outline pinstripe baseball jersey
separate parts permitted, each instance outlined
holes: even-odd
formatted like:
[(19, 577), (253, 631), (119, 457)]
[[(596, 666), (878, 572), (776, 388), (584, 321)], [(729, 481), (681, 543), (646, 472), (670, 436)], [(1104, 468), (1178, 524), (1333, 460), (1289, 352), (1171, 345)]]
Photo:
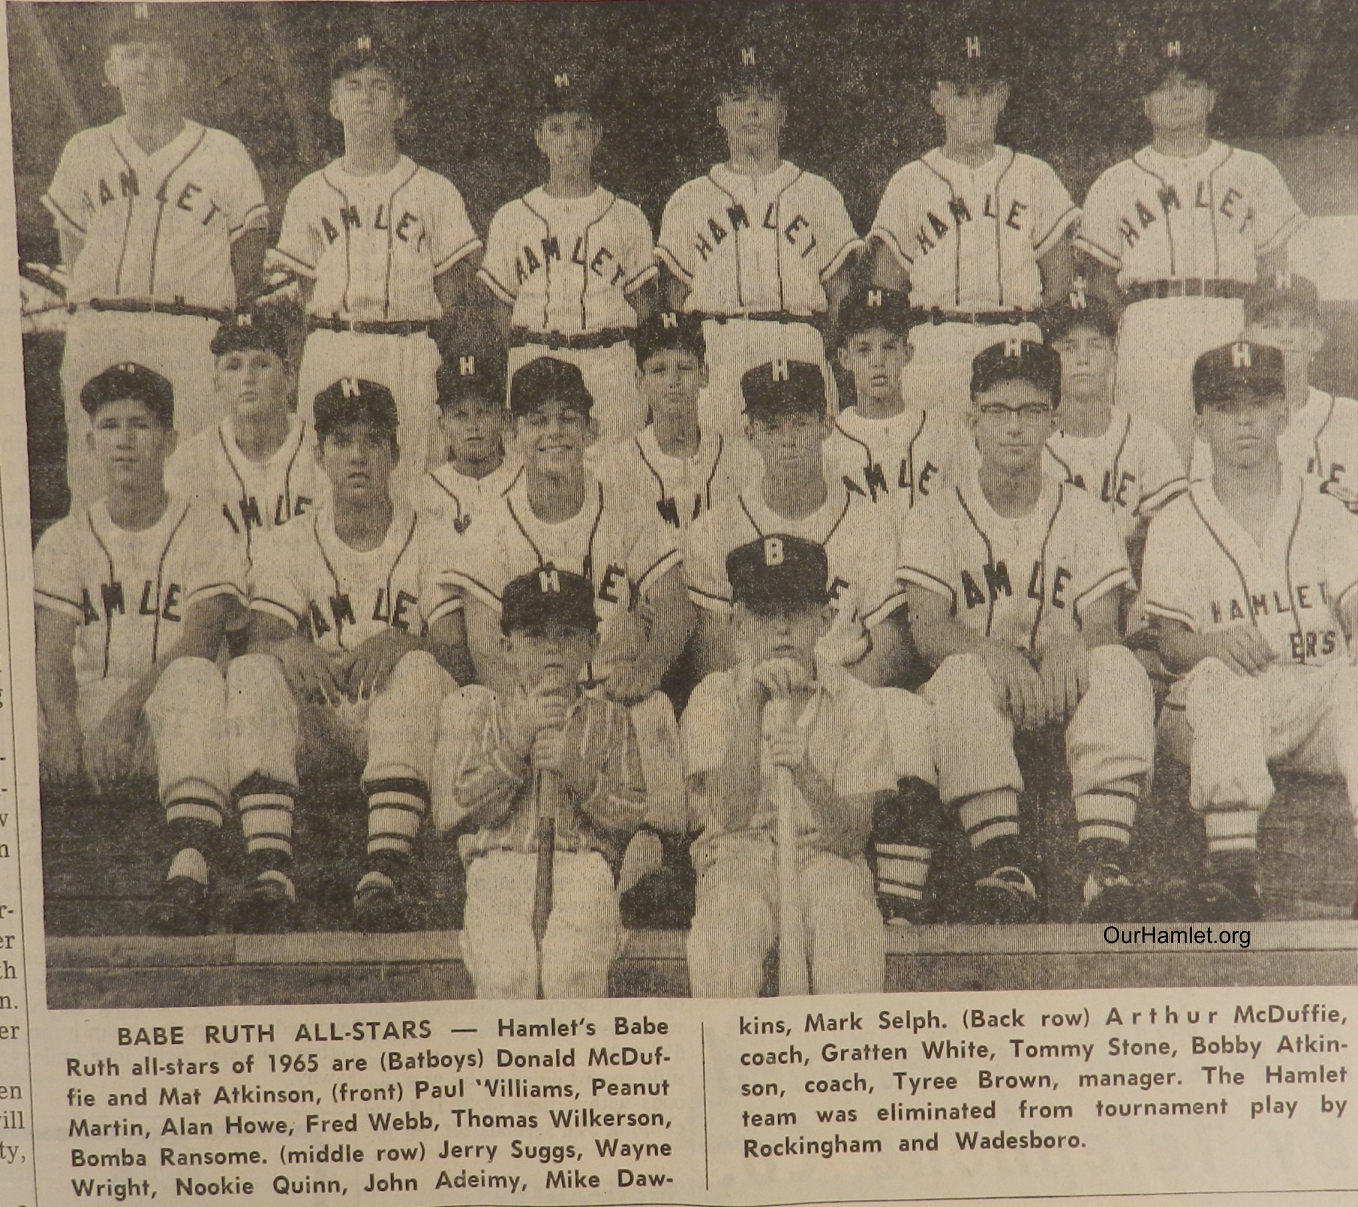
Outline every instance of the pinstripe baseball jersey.
[(449, 543), (434, 524), (398, 506), (382, 543), (370, 551), (356, 551), (336, 535), (331, 509), (320, 509), (263, 535), (257, 543), (250, 578), (250, 609), (278, 618), (329, 653), (353, 651), (369, 638), (392, 628), (420, 636), (438, 619), (460, 606), (460, 599), (443, 584), (451, 557)]
[(1086, 492), (1044, 472), (1038, 502), (1022, 517), (1002, 517), (991, 508), (978, 482), (975, 462), (948, 490), (910, 512), (902, 536), (902, 580), (940, 595), (949, 600), (954, 618), (974, 632), (1026, 650), (1040, 651), (1051, 638), (1079, 624), (1084, 610), (1110, 592), (1133, 584), (1126, 553), (1107, 509)]
[(1282, 488), (1262, 541), (1257, 543), (1226, 511), (1208, 482), (1197, 482), (1151, 522), (1142, 569), (1142, 604), (1149, 614), (1178, 622), (1201, 634), (1238, 625), (1254, 625), (1284, 663), (1315, 665), (1348, 656), (1339, 613), (1358, 587), (1358, 525), (1338, 501), (1305, 488), (1299, 476), (1284, 473)]
[(70, 303), (122, 297), (174, 301), (218, 309), (233, 309), (237, 300), (230, 255), (232, 245), (247, 231), (267, 227), (268, 213), (259, 176), (244, 146), (234, 136), (186, 120), (178, 136), (148, 157), (129, 132), (124, 116), (109, 124), (80, 132), (66, 145), (50, 187), (42, 199), (59, 229), (85, 243), (71, 270)]
[(485, 254), (478, 276), (499, 300), (512, 307), (512, 323), (532, 331), (577, 335), (611, 328), (636, 326), (636, 314), (626, 297), (657, 275), (650, 224), (639, 208), (600, 187), (584, 198), (556, 198), (540, 187), (502, 207), (492, 219), (487, 236)]
[(242, 544), (233, 540), (229, 526), (216, 510), (172, 498), (161, 518), (147, 530), (129, 531), (114, 523), (102, 499), (84, 512), (61, 519), (43, 534), (34, 553), (35, 605), (70, 617), (77, 622), (74, 662), (78, 686), (109, 678), (136, 679), (179, 640), (181, 622), (195, 604), (222, 595), (244, 601), (248, 576)]
[(1107, 504), (1124, 541), (1131, 536), (1140, 520), (1147, 519), (1188, 486), (1180, 455), (1168, 434), (1159, 425), (1114, 407), (1107, 430), (1096, 437), (1076, 437), (1059, 430), (1047, 440), (1047, 455), (1060, 476)]
[(507, 457), (499, 467), (481, 479), (471, 478), (456, 471), (449, 461), (426, 474), (416, 486), (413, 504), (416, 510), (439, 523), (451, 525), (458, 536), (468, 533), (474, 518), (483, 515), (511, 486), (522, 470), (517, 458)]
[(901, 168), (886, 186), (868, 238), (884, 242), (909, 276), (913, 306), (962, 311), (1038, 308), (1043, 300), (1038, 260), (1058, 242), (1080, 213), (1054, 170), (1042, 160), (998, 146), (990, 160), (975, 170), (948, 158), (939, 147)]
[(888, 509), (899, 520), (916, 504), (945, 488), (963, 446), (963, 434), (955, 421), (935, 410), (909, 408), (887, 419), (863, 418), (855, 406), (839, 413), (835, 434), (825, 444), (827, 474), (840, 478), (848, 490)]
[(290, 417), (288, 435), (278, 449), (261, 463), (250, 460), (238, 447), (232, 416), (181, 444), (165, 463), (165, 486), (171, 494), (189, 498), (219, 511), (250, 557), (257, 532), (271, 529), (311, 510), (328, 495), (329, 486), (314, 460), (311, 436), (306, 424), (294, 415)]
[(348, 173), (340, 159), (303, 179), (288, 196), (278, 243), (270, 255), (282, 266), (314, 282), (308, 313), (364, 321), (432, 321), (443, 312), (434, 289), (434, 280), (481, 246), (457, 188), (448, 180), (401, 155), (393, 169), (378, 176), (360, 177)]
[(849, 255), (862, 246), (838, 190), (826, 180), (785, 161), (774, 171), (762, 177), (738, 173), (723, 164), (714, 166), (707, 175), (686, 183), (666, 202), (656, 253), (680, 281), (690, 288), (685, 310), (725, 315), (776, 312), (809, 315), (827, 310), (824, 283), (836, 273)]
[(1187, 158), (1166, 156), (1148, 147), (1108, 169), (1094, 182), (1086, 198), (1076, 247), (1118, 272), (1119, 286), (1162, 279), (1205, 278), (1255, 283), (1258, 259), (1282, 247), (1306, 221), (1277, 168), (1261, 155), (1231, 147), (1213, 139), (1205, 153)]

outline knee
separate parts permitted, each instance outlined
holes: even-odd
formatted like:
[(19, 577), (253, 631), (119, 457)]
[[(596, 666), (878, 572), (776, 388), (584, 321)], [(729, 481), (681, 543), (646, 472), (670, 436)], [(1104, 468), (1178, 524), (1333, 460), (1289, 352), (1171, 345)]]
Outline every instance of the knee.
[(937, 669), (927, 685), (929, 697), (936, 706), (943, 701), (970, 703), (978, 698), (994, 699), (994, 684), (982, 659), (974, 654), (956, 654), (947, 657)]
[(157, 682), (154, 694), (159, 700), (172, 699), (178, 701), (188, 700), (196, 703), (220, 696), (223, 689), (223, 677), (215, 663), (203, 657), (182, 657), (174, 660), (162, 671)]
[(437, 661), (431, 653), (421, 650), (415, 650), (406, 654), (399, 660), (394, 668), (387, 688), (389, 692), (396, 691), (430, 701), (431, 708), (445, 696), (456, 685), (451, 676)]
[(1152, 689), (1144, 668), (1132, 650), (1121, 644), (1096, 646), (1090, 652), (1091, 679), (1104, 684), (1120, 698), (1127, 701), (1143, 698), (1149, 703), (1152, 698)]
[(228, 665), (226, 677), (227, 710), (230, 715), (249, 714), (260, 708), (262, 701), (277, 701), (285, 697), (291, 702), (291, 693), (278, 660), (270, 655), (260, 654), (246, 654), (232, 660)]

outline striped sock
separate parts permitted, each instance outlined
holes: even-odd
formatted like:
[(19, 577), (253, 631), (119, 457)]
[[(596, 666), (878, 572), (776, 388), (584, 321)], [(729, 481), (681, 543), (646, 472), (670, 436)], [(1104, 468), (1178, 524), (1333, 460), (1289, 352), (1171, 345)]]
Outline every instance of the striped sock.
[(237, 788), (236, 798), (248, 854), (257, 862), (268, 853), (279, 858), (263, 860), (266, 866), (272, 866), (279, 862), (290, 864), (293, 855), (292, 838), (296, 787), (260, 776), (253, 776)]
[(1019, 832), (1018, 797), (1013, 789), (1000, 789), (970, 796), (956, 802), (960, 821), (973, 851), (978, 851), (985, 844), (1008, 838), (1017, 840)]
[(414, 778), (394, 778), (368, 782), (365, 786), (368, 802), (368, 834), (367, 849), (370, 860), (383, 853), (389, 853), (402, 860), (408, 860), (413, 855), (413, 843), (428, 808), (429, 790), (424, 781)]

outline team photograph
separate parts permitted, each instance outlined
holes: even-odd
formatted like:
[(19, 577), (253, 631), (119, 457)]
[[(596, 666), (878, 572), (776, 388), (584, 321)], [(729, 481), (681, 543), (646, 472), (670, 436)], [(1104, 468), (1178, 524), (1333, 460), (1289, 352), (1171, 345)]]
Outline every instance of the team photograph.
[[(1358, 106), (1350, 78), (1358, 18), (1330, 4), (697, 1), (680, 4), (40, 4), (12, 7), (9, 25), (27, 425), (49, 1004), (73, 1007), (478, 998), (711, 997), (1092, 985), (1351, 983), (1358, 845)], [(1200, 928), (1223, 936), (1219, 953), (1146, 955), (1136, 934)]]

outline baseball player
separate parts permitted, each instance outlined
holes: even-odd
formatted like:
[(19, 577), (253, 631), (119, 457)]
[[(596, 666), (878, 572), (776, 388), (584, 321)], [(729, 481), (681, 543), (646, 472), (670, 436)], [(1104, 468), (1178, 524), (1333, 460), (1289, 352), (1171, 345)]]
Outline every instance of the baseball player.
[(534, 138), (548, 165), (547, 183), (502, 207), (491, 221), (478, 277), (492, 295), (510, 346), (509, 373), (546, 353), (577, 365), (595, 402), (595, 419), (602, 441), (611, 442), (633, 436), (645, 423), (628, 336), (638, 320), (654, 307), (656, 268), (650, 223), (638, 207), (596, 184), (591, 177), (592, 160), (603, 136), (601, 95), (577, 72), (558, 70), (542, 81), (536, 104)]
[(330, 113), (344, 127), (345, 155), (302, 180), (289, 194), (273, 261), (300, 279), (309, 329), (298, 376), (299, 414), (310, 423), (315, 394), (340, 377), (362, 378), (388, 386), (397, 402), (404, 456), (392, 484), (394, 495), (407, 499), (431, 459), (442, 460), (434, 445), (436, 374), (441, 358), (431, 332), (470, 281), (472, 258), (482, 245), (470, 223), (462, 197), (451, 182), (399, 153), (396, 128), (407, 110), (396, 52), (369, 35), (348, 44), (332, 62)]
[(959, 420), (966, 414), (972, 357), (1008, 333), (1035, 341), (1041, 338), (1033, 312), (1048, 298), (1062, 295), (1069, 286), (1071, 260), (1069, 234), (1080, 213), (1062, 182), (1046, 162), (995, 144), (997, 124), (1008, 100), (1014, 55), (995, 33), (984, 30), (949, 37), (935, 48), (930, 104), (944, 125), (944, 144), (902, 167), (886, 186), (868, 237), (875, 245), (874, 268), (876, 283), (909, 291), (913, 306), (931, 311), (930, 321), (911, 330), (914, 359), (906, 374), (905, 391), (918, 407), (950, 410)]
[(922, 690), (935, 708), (935, 740), (941, 798), (958, 809), (975, 870), (974, 920), (1034, 921), (1039, 909), (1034, 885), (1025, 871), (1016, 798), (1024, 786), (1012, 747), (1014, 731), (1053, 724), (1064, 733), (1066, 759), (1071, 772), (1087, 920), (1124, 920), (1136, 907), (1136, 891), (1124, 873), (1135, 814), (1154, 760), (1153, 703), (1150, 682), (1132, 652), (1118, 642), (1119, 589), (1132, 583), (1125, 550), (1108, 510), (1088, 493), (1043, 470), (1043, 455), (1061, 396), (1061, 357), (1044, 345), (1013, 339), (979, 353), (974, 362), (970, 427), (980, 456), (950, 490), (910, 512), (902, 539), (904, 580), (915, 645), (936, 671)]
[(270, 530), (323, 504), (329, 487), (315, 462), (310, 430), (291, 408), (294, 379), (286, 331), (268, 314), (244, 312), (223, 323), (209, 346), (216, 360), (213, 389), (226, 418), (179, 445), (165, 464), (166, 487), (174, 495), (193, 499), (220, 512), (250, 557), (256, 532)]
[[(468, 871), (463, 955), (478, 998), (532, 998), (539, 975), (543, 998), (598, 998), (606, 996), (609, 966), (624, 940), (616, 879), (629, 839), (646, 817), (646, 793), (637, 738), (626, 707), (582, 691), (581, 674), (597, 653), (599, 620), (591, 581), (564, 569), (538, 568), (505, 584), (500, 615), (510, 686), (496, 694), (480, 686), (464, 690), (463, 719), (439, 759), (449, 772), (436, 788), (434, 817), (439, 828), (463, 827), (457, 846)], [(553, 820), (551, 909), (538, 954), (532, 929), (540, 818)], [(560, 790), (551, 801), (541, 783), (548, 774), (558, 777)]]
[(908, 404), (902, 389), (902, 378), (911, 360), (910, 326), (911, 311), (906, 294), (876, 285), (850, 293), (840, 307), (838, 361), (853, 382), (853, 403), (843, 408), (836, 421), (836, 433), (826, 445), (827, 472), (842, 480), (848, 490), (885, 508), (898, 522), (918, 502), (945, 488), (962, 446), (962, 431), (949, 408), (918, 406), (912, 393)]
[(821, 327), (830, 320), (847, 285), (846, 264), (862, 247), (838, 190), (827, 181), (781, 158), (780, 140), (787, 113), (787, 89), (780, 72), (773, 70), (756, 48), (746, 46), (719, 82), (716, 114), (729, 146), (729, 160), (681, 187), (665, 204), (656, 251), (668, 274), (665, 289), (669, 308), (703, 316), (710, 381), (703, 398), (702, 420), (708, 431), (734, 437), (742, 431), (740, 379), (747, 369), (778, 359), (797, 360), (821, 366), (833, 410), (836, 400), (833, 376), (826, 364)]
[(502, 352), (450, 347), (437, 376), (440, 434), (448, 449), (448, 459), (421, 478), (414, 501), (415, 510), (450, 525), (458, 536), (466, 535), (474, 519), (506, 491), (521, 470), (518, 458), (505, 449), (508, 420), (505, 395), (505, 364)]
[(1091, 260), (1091, 289), (1108, 297), (1120, 296), (1127, 304), (1121, 322), (1115, 400), (1124, 410), (1159, 423), (1174, 439), (1182, 457), (1190, 456), (1194, 414), (1189, 379), (1196, 355), (1239, 336), (1243, 324), (1240, 298), (1256, 279), (1284, 266), (1286, 244), (1306, 220), (1276, 168), (1264, 157), (1210, 139), (1206, 129), (1216, 98), (1205, 57), (1180, 39), (1163, 42), (1147, 68), (1142, 104), (1152, 130), (1152, 144), (1104, 172), (1089, 190), (1075, 247)]
[(315, 413), (320, 464), (331, 485), (331, 503), (266, 534), (257, 544), (252, 572), (249, 652), (227, 666), (227, 697), (232, 795), (239, 808), (253, 879), (237, 901), (237, 928), (246, 932), (285, 928), (296, 898), (291, 872), (293, 813), (301, 775), (330, 767), (349, 753), (365, 760), (361, 780), (368, 804), (367, 862), (354, 899), (355, 923), (364, 932), (404, 929), (406, 916), (399, 889), (429, 797), (428, 786), (440, 701), (456, 684), (445, 663), (464, 680), (470, 677), (456, 596), (439, 584), (450, 559), (446, 529), (393, 500), (389, 485), (399, 455), (397, 409), (390, 390), (378, 383), (344, 377), (317, 395)]
[(1280, 760), (1319, 774), (1342, 775), (1358, 823), (1358, 676), (1350, 646), (1358, 620), (1358, 527), (1339, 501), (1309, 487), (1279, 461), (1278, 440), (1287, 422), (1285, 355), (1276, 348), (1242, 341), (1205, 352), (1192, 369), (1198, 435), (1211, 448), (1213, 473), (1163, 510), (1150, 525), (1143, 571), (1143, 604), (1156, 623), (1161, 658), (1178, 675), (1160, 722), (1172, 752), (1191, 766), (1190, 801), (1206, 825), (1208, 874), (1229, 893), (1214, 894), (1227, 919), (1256, 920), (1261, 916), (1257, 854), (1258, 824), (1274, 793), (1269, 763)]
[(174, 854), (151, 915), (153, 928), (171, 934), (201, 934), (207, 923), (208, 860), (217, 843), (227, 799), (225, 700), (222, 677), (215, 664), (226, 626), (244, 598), (247, 571), (242, 550), (219, 513), (165, 494), (163, 465), (175, 442), (173, 389), (168, 379), (141, 365), (126, 363), (110, 367), (85, 384), (80, 398), (92, 424), (86, 439), (92, 461), (107, 470), (107, 493), (90, 507), (59, 521), (44, 533), (34, 553), (37, 687), (41, 713), (39, 763), (45, 785), (75, 787), (86, 778), (99, 793), (140, 774), (156, 774)]
[(67, 144), (43, 202), (54, 219), (70, 279), (62, 377), (68, 433), (67, 473), (73, 515), (84, 511), (100, 494), (99, 475), (85, 436), (89, 426), (79, 398), (85, 383), (111, 364), (133, 361), (151, 368), (173, 383), (179, 435), (189, 438), (220, 419), (210, 343), (220, 321), (255, 291), (264, 252), (268, 214), (259, 177), (247, 151), (235, 137), (184, 117), (189, 70), (184, 52), (192, 26), (181, 6), (150, 4), (113, 4), (104, 74), (121, 99), (123, 113), (110, 124), (81, 131)]
[[(896, 789), (895, 758), (877, 691), (815, 652), (833, 622), (825, 545), (788, 534), (766, 534), (733, 549), (725, 558), (738, 660), (732, 668), (710, 674), (696, 687), (682, 719), (682, 742), (692, 810), (703, 831), (693, 845), (698, 900), (687, 947), (693, 997), (752, 997), (758, 995), (764, 959), (778, 932), (782, 909), (800, 910), (807, 937), (812, 993), (881, 992), (885, 968), (883, 930), (865, 849), (873, 816)], [(780, 900), (772, 779), (778, 766), (792, 772), (797, 848), (797, 901)], [(781, 724), (767, 705), (780, 700), (789, 710)], [(911, 696), (920, 715), (928, 706)], [(932, 751), (924, 750), (921, 758), (932, 766)], [(912, 733), (928, 736), (923, 723)]]
[(823, 448), (834, 429), (820, 367), (804, 361), (775, 361), (747, 371), (742, 380), (748, 437), (764, 465), (762, 478), (742, 487), (735, 497), (695, 521), (687, 542), (685, 568), (690, 596), (701, 612), (696, 650), (700, 674), (729, 668), (736, 660), (730, 625), (733, 599), (725, 561), (732, 550), (769, 535), (786, 534), (825, 546), (834, 621), (819, 648), (822, 658), (848, 666), (857, 677), (874, 686), (899, 682), (908, 650), (904, 629), (903, 594), (893, 575), (899, 560), (896, 525), (884, 522), (870, 501), (826, 474)]
[(1117, 355), (1117, 319), (1107, 304), (1077, 284), (1065, 301), (1048, 308), (1041, 319), (1045, 342), (1060, 354), (1062, 395), (1057, 413), (1058, 428), (1047, 441), (1047, 454), (1060, 476), (1108, 505), (1124, 542), (1139, 556), (1145, 525), (1158, 510), (1188, 486), (1180, 454), (1166, 431), (1150, 420), (1127, 412), (1112, 404), (1112, 388)]

